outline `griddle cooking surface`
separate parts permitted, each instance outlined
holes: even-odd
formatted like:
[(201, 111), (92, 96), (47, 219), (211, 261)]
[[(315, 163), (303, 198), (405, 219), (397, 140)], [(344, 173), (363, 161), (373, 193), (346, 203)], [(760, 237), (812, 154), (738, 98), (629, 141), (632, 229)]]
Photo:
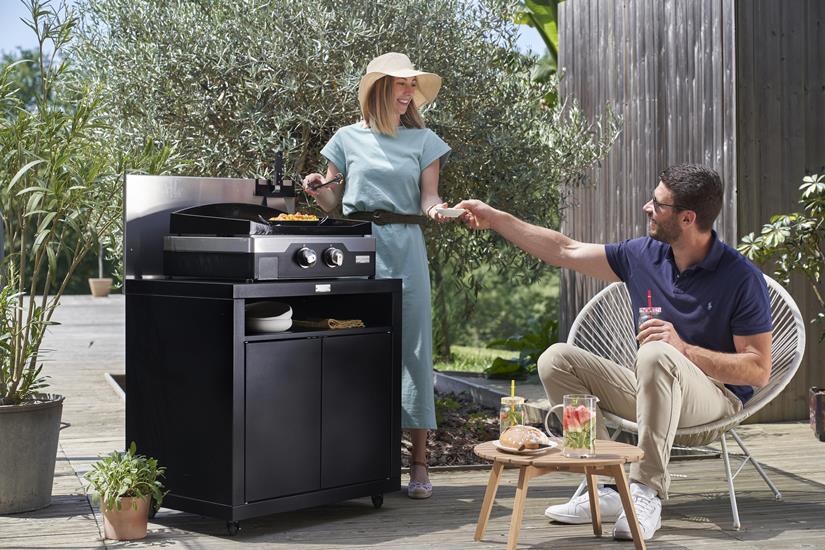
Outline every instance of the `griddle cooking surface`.
[(277, 209), (247, 203), (216, 203), (182, 209), (171, 214), (170, 223), (170, 233), (180, 235), (206, 235), (229, 236), (266, 235), (371, 235), (371, 223), (362, 221), (328, 218), (316, 221), (268, 221), (284, 212)]

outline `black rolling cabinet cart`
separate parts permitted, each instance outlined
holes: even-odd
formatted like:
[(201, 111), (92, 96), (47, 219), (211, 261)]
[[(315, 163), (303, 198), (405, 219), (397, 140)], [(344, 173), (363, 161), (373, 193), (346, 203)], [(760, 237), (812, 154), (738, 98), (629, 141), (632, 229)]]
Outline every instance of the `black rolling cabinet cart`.
[[(225, 519), (231, 535), (237, 531), (240, 520), (360, 497), (372, 497), (374, 506), (381, 507), (384, 492), (400, 490), (400, 414), (401, 284), (399, 280), (350, 279), (245, 283), (135, 279), (126, 281), (126, 444), (134, 440), (141, 453), (156, 457), (167, 469), (165, 507)], [(245, 331), (244, 305), (261, 300), (273, 300), (290, 304), (294, 318), (362, 319), (367, 328), (335, 330), (293, 330), (277, 333), (258, 334)]]

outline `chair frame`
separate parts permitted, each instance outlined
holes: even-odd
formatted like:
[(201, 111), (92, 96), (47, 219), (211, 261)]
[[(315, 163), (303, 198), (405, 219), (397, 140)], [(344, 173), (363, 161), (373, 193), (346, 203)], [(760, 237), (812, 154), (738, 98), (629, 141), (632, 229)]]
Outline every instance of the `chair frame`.
[[(786, 290), (769, 276), (764, 275), (768, 287), (775, 336), (779, 327), (784, 330), (782, 339), (775, 339), (772, 343), (772, 372), (770, 381), (766, 386), (757, 389), (752, 397), (736, 415), (705, 424), (676, 430), (676, 441), (690, 441), (691, 446), (705, 445), (718, 440), (721, 447), (732, 512), (734, 529), (739, 530), (741, 526), (735, 492), (734, 479), (749, 461), (771, 490), (778, 501), (783, 496), (736, 432), (736, 427), (771, 401), (786, 387), (800, 366), (805, 348), (805, 325), (796, 303)], [(604, 345), (609, 339), (609, 345), (614, 354), (610, 359), (627, 368), (633, 368), (636, 350), (635, 333), (630, 300), (625, 283), (617, 282), (609, 285), (594, 296), (584, 307), (575, 319), (566, 343), (596, 352), (591, 345), (586, 345), (583, 333), (588, 331), (587, 322), (603, 311), (620, 323), (618, 330), (607, 335), (597, 334), (591, 331), (590, 335), (601, 339), (600, 345)], [(614, 429), (611, 439), (616, 440), (622, 432), (638, 433), (638, 424), (603, 410), (608, 427)], [(726, 437), (729, 432), (744, 453), (742, 461), (735, 473), (731, 473), (731, 466)], [(582, 482), (574, 496), (581, 495), (585, 488)]]

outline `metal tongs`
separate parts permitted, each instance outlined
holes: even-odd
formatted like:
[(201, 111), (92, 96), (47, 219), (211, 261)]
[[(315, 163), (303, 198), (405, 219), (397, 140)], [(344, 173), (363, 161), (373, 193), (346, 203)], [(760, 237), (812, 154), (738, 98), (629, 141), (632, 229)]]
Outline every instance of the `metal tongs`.
[(316, 185), (310, 185), (311, 190), (316, 190), (331, 184), (335, 184), (340, 183), (343, 179), (343, 175), (340, 173), (335, 176), (329, 180)]

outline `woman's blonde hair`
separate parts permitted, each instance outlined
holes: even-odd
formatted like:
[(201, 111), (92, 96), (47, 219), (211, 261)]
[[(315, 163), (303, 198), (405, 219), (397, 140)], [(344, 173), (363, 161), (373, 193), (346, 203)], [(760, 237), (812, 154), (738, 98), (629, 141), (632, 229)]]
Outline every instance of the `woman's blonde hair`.
[[(392, 136), (396, 135), (397, 129), (393, 112), (394, 108), (393, 101), (393, 86), (395, 77), (385, 76), (376, 81), (371, 88), (366, 102), (362, 111), (363, 118), (366, 126), (372, 128), (379, 133)], [(412, 100), (406, 111), (401, 117), (400, 121), (403, 126), (409, 128), (426, 128), (425, 123)]]

